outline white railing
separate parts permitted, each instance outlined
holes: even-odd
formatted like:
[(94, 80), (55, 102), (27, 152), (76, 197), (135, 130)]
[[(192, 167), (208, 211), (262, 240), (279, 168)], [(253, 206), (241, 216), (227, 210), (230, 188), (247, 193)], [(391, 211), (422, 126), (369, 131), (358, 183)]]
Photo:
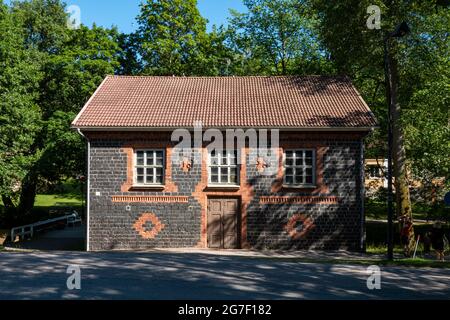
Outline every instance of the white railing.
[(80, 217), (75, 210), (73, 213), (60, 217), (42, 221), (32, 224), (22, 226), (11, 229), (11, 242), (15, 242), (16, 237), (18, 236), (22, 239), (29, 234), (32, 238), (37, 228), (48, 224), (52, 224), (61, 221), (65, 221), (66, 225), (70, 224), (74, 224), (81, 221)]

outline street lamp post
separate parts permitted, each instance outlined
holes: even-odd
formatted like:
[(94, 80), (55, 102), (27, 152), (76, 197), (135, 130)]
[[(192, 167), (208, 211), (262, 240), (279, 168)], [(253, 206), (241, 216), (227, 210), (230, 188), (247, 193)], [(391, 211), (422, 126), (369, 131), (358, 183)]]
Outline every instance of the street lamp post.
[(397, 90), (393, 90), (393, 85), (397, 86), (393, 77), (392, 71), (391, 58), (389, 52), (389, 39), (402, 37), (409, 33), (410, 30), (406, 22), (402, 22), (395, 30), (387, 35), (384, 40), (384, 49), (385, 71), (385, 79), (387, 86), (388, 116), (388, 168), (387, 172), (388, 188), (387, 200), (388, 214), (388, 238), (387, 236), (388, 252), (387, 257), (391, 262), (393, 259), (394, 238), (393, 217), (394, 216), (393, 209), (393, 191), (392, 184), (393, 180), (392, 159), (393, 135), (392, 110), (393, 110), (395, 101), (397, 101)]

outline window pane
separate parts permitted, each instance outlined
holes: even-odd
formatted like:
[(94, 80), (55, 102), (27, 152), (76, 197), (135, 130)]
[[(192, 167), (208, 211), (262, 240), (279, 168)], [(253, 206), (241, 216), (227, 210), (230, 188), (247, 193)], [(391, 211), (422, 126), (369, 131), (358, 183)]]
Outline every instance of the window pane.
[(287, 157), (286, 162), (286, 166), (293, 166), (294, 161), (292, 160), (294, 159), (288, 159)]
[(142, 168), (137, 168), (137, 173), (136, 182), (139, 184), (143, 184), (144, 182), (144, 169)]
[(286, 175), (293, 175), (293, 168), (286, 168)]
[(312, 168), (306, 168), (306, 175), (309, 176), (313, 176), (313, 172)]
[(305, 165), (312, 166), (313, 165), (313, 161), (312, 158), (306, 158), (305, 161)]
[(147, 165), (153, 165), (154, 163), (154, 157), (153, 152), (147, 152)]
[(213, 153), (211, 155), (211, 165), (217, 165), (219, 164), (218, 159), (218, 155)]
[(286, 184), (293, 184), (294, 183), (293, 178), (293, 176), (286, 176)]
[(154, 169), (152, 168), (147, 168), (146, 171), (146, 183), (150, 184), (153, 183), (154, 183)]
[(310, 151), (305, 151), (305, 154), (306, 158), (312, 158), (313, 156), (313, 151), (309, 150)]
[(237, 183), (237, 168), (230, 168), (230, 183)]
[(211, 182), (214, 183), (218, 183), (219, 182), (218, 179), (218, 175), (211, 175)]
[(228, 183), (228, 168), (221, 168), (221, 182), (224, 183)]
[(293, 151), (286, 151), (286, 159), (292, 159), (293, 157)]
[(155, 165), (160, 166), (164, 165), (163, 164), (163, 153), (161, 151), (157, 151), (159, 152), (156, 152), (156, 160)]
[(156, 168), (156, 183), (162, 184), (163, 182), (163, 169), (161, 168)]
[(136, 158), (137, 156), (136, 161), (137, 165), (144, 165), (144, 152), (140, 151), (136, 153)]
[(312, 184), (313, 182), (313, 177), (311, 176), (306, 176), (306, 184)]
[(303, 174), (301, 171), (300, 173), (296, 173), (295, 178), (295, 182), (298, 184), (302, 184), (304, 183)]
[(226, 153), (224, 152), (221, 158), (221, 164), (224, 165), (228, 165), (228, 160), (227, 156), (228, 157)]
[(234, 164), (238, 163), (236, 161), (237, 157), (236, 152), (232, 152), (230, 155), (230, 164), (234, 165)]
[(303, 158), (301, 153), (298, 153), (295, 162), (296, 167), (297, 166), (302, 166), (303, 164)]
[(214, 175), (218, 175), (219, 173), (219, 168), (217, 167), (212, 167), (211, 170), (211, 174)]

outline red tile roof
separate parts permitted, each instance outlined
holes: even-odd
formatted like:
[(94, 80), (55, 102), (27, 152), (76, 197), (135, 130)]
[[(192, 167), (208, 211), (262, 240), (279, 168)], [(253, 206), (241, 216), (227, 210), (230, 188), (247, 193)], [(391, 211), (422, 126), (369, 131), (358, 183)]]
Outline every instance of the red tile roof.
[(309, 76), (301, 77), (150, 77), (108, 76), (103, 82), (74, 121), (72, 127), (84, 129), (117, 128), (139, 129), (192, 128), (195, 121), (201, 121), (205, 128), (254, 128), (331, 129), (335, 128), (368, 129), (377, 125), (375, 118), (348, 78), (342, 77)]

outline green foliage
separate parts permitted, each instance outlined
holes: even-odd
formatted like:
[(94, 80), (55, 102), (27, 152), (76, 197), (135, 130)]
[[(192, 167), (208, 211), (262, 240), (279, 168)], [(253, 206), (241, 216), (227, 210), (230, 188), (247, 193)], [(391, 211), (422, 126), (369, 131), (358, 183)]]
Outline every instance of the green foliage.
[(29, 151), (33, 144), (41, 123), (41, 112), (35, 101), (37, 96), (35, 92), (42, 77), (37, 60), (37, 53), (33, 50), (25, 50), (21, 44), (24, 42), (24, 34), (17, 24), (15, 19), (6, 6), (0, 3), (0, 52), (0, 181), (0, 196), (5, 196), (13, 198), (17, 197), (18, 185), (26, 174), (35, 156)]
[(315, 26), (317, 18), (305, 1), (291, 0), (243, 0), (248, 9), (247, 13), (240, 13), (232, 10), (229, 30), (230, 42), (240, 58), (236, 61), (237, 65), (241, 64), (241, 69), (237, 71), (242, 74), (260, 74), (275, 75), (327, 73), (333, 71), (332, 65), (326, 56), (324, 49), (318, 40)]
[(17, 206), (21, 215), (30, 214), (39, 181), (55, 182), (68, 177), (75, 177), (84, 172), (84, 143), (81, 137), (69, 127), (71, 122), (106, 74), (113, 74), (119, 67), (118, 59), (122, 54), (118, 42), (119, 34), (116, 29), (108, 30), (95, 26), (91, 28), (84, 26), (75, 30), (67, 29), (65, 6), (60, 0), (28, 0), (26, 1), (15, 1), (9, 6), (0, 4), (0, 63), (2, 67), (0, 71), (0, 193), (4, 204), (9, 207)]
[(208, 72), (204, 67), (203, 63), (207, 58), (204, 53), (203, 46), (208, 39), (206, 31), (206, 20), (199, 13), (196, 0), (149, 0), (141, 4), (141, 12), (137, 19), (139, 24), (138, 36), (139, 42), (139, 52), (142, 57), (144, 74), (159, 75), (197, 75)]
[(412, 39), (406, 51), (403, 78), (406, 83), (403, 88), (403, 93), (406, 97), (403, 124), (405, 128), (407, 153), (411, 162), (411, 167), (416, 176), (423, 177), (426, 181), (438, 177), (444, 177), (448, 187), (450, 182), (450, 115), (449, 111), (450, 99), (450, 50), (448, 29), (450, 25), (450, 13), (448, 9), (439, 8), (419, 20), (421, 31), (417, 37)]
[[(406, 20), (412, 31), (407, 37), (393, 39), (391, 43), (392, 51), (399, 64), (399, 102), (402, 107), (401, 122), (397, 124), (403, 127), (405, 135), (405, 144), (408, 164), (418, 180), (429, 181), (439, 177), (445, 178), (448, 185), (450, 156), (449, 139), (450, 126), (449, 119), (449, 42), (448, 28), (450, 24), (448, 9), (436, 5), (436, 1), (414, 1), (366, 0), (362, 1), (350, 0), (337, 1), (311, 0), (310, 2), (320, 19), (319, 28), (320, 38), (328, 49), (339, 72), (348, 74), (353, 80), (359, 90), (379, 120), (380, 128), (367, 139), (367, 157), (382, 157), (386, 154), (387, 132), (387, 107), (384, 78), (384, 65), (383, 38), (401, 22)], [(381, 9), (381, 30), (371, 30), (367, 28), (366, 21), (369, 15), (366, 8), (370, 5), (378, 5)]]
[[(233, 11), (228, 28), (214, 26), (211, 32), (206, 31), (206, 20), (199, 13), (196, 0), (147, 0), (142, 3), (138, 31), (128, 35), (95, 26), (71, 30), (66, 27), (65, 5), (59, 0), (36, 0), (14, 1), (9, 5), (0, 0), (0, 195), (6, 207), (18, 206), (26, 213), (33, 204), (37, 186), (42, 182), (53, 184), (82, 173), (84, 166), (84, 142), (78, 134), (70, 129), (70, 123), (105, 76), (114, 73), (129, 74), (204, 76), (309, 74), (346, 74), (350, 76), (379, 120), (380, 126), (367, 140), (367, 157), (382, 157), (386, 152), (386, 117), (387, 113), (384, 77), (383, 37), (401, 21), (407, 21), (413, 31), (409, 36), (392, 42), (392, 50), (399, 63), (399, 101), (402, 107), (401, 124), (404, 129), (408, 163), (415, 177), (429, 184), (442, 176), (449, 185), (450, 160), (449, 83), (450, 61), (448, 28), (450, 24), (449, 9), (436, 5), (437, 1), (349, 0), (334, 1), (322, 0), (243, 0), (249, 12), (240, 13)], [(379, 5), (382, 11), (381, 30), (369, 30), (366, 25), (368, 5)]]
[(38, 195), (35, 202), (35, 206), (41, 208), (41, 209), (46, 208), (71, 207), (69, 206), (76, 207), (81, 207), (81, 202), (80, 198), (71, 197), (62, 195)]
[(120, 49), (120, 52), (118, 58), (118, 62), (120, 66), (117, 72), (122, 75), (134, 75), (142, 73), (142, 65), (139, 56), (139, 36), (136, 32), (131, 34), (118, 34), (116, 40)]

